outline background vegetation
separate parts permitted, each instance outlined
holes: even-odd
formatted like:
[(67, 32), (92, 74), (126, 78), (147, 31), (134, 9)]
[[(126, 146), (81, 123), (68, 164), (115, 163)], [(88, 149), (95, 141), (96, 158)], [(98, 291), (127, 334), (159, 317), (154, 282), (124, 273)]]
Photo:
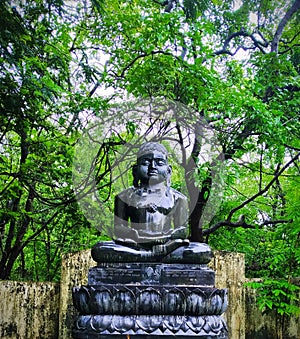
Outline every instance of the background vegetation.
[[(295, 286), (292, 279), (300, 275), (299, 143), (300, 1), (250, 0), (235, 1), (149, 0), (120, 1), (115, 0), (67, 1), (62, 0), (16, 1), (0, 1), (0, 107), (1, 111), (0, 142), (0, 279), (59, 280), (60, 254), (91, 247), (102, 234), (86, 219), (78, 205), (72, 184), (72, 165), (75, 146), (88, 121), (94, 118), (107, 119), (114, 104), (129, 98), (162, 98), (180, 103), (198, 113), (189, 122), (192, 153), (189, 158), (181, 157), (187, 190), (197, 204), (191, 215), (191, 240), (206, 241), (215, 249), (244, 252), (246, 256), (247, 276), (266, 279), (260, 284), (262, 308), (274, 308), (284, 315), (296, 312), (291, 303)], [(211, 194), (215, 160), (200, 164), (198, 160), (205, 146), (199, 131), (203, 118), (213, 131), (222, 150), (225, 169), (221, 177), (225, 190), (219, 209), (212, 220), (204, 224), (201, 217)], [(99, 198), (108, 210), (112, 210), (113, 183), (110, 176), (110, 160), (123, 144), (140, 134), (136, 122), (132, 120), (124, 133), (115, 132), (99, 147), (96, 180)], [(180, 121), (162, 119), (162, 130), (172, 122), (178, 144), (184, 146)], [(175, 178), (173, 184), (180, 189), (180, 181)]]

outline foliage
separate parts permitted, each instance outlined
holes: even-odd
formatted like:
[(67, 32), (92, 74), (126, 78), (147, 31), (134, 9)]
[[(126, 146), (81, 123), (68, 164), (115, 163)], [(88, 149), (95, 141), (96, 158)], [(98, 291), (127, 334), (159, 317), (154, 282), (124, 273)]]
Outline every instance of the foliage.
[(88, 225), (78, 209), (71, 186), (71, 169), (73, 149), (77, 131), (73, 126), (77, 123), (76, 114), (71, 111), (73, 107), (67, 108), (64, 98), (71, 95), (65, 88), (69, 88), (71, 75), (69, 69), (71, 59), (68, 55), (70, 41), (66, 37), (62, 40), (62, 35), (66, 34), (67, 25), (59, 24), (63, 4), (57, 2), (45, 4), (32, 2), (15, 7), (10, 7), (7, 2), (1, 2), (1, 45), (0, 88), (2, 124), (0, 128), (1, 134), (1, 159), (0, 164), (1, 182), (0, 275), (2, 279), (12, 278), (50, 280), (59, 278), (59, 264), (61, 254), (65, 251), (76, 250), (89, 245), (82, 242), (89, 237), (82, 231), (89, 232)]
[(267, 279), (262, 282), (251, 282), (246, 284), (253, 288), (257, 289), (257, 300), (259, 308), (263, 311), (275, 309), (281, 316), (285, 315), (288, 316), (293, 315), (297, 315), (300, 313), (300, 309), (297, 305), (299, 302), (299, 287), (287, 281), (281, 280), (277, 280)]

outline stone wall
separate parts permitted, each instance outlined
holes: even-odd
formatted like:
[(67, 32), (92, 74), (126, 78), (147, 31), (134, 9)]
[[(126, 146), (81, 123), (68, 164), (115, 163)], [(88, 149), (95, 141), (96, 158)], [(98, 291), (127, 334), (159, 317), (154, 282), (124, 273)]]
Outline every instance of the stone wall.
[(26, 282), (0, 281), (0, 338), (5, 339), (9, 338), (32, 339), (54, 339), (58, 338), (59, 308), (59, 285), (52, 283), (34, 283)]
[(228, 288), (228, 308), (224, 315), (228, 326), (230, 339), (245, 339), (245, 310), (244, 287), (243, 287), (245, 280), (245, 264), (244, 255), (240, 253), (219, 252), (215, 251), (214, 254), (214, 258), (209, 265), (216, 273), (216, 288)]
[(262, 313), (257, 306), (256, 299), (256, 291), (249, 287), (245, 287), (245, 300), (246, 330), (246, 334), (245, 339), (300, 339), (300, 315), (291, 317), (283, 316), (278, 315), (275, 311), (266, 313)]
[(72, 254), (71, 253), (66, 255), (62, 258), (61, 279), (60, 289), (61, 291), (60, 303), (59, 322), (59, 327), (60, 339), (66, 339), (71, 338), (71, 329), (73, 325), (73, 321), (75, 313), (75, 308), (73, 307), (72, 294), (72, 288), (76, 286), (87, 285), (87, 280), (88, 272), (89, 268), (95, 266), (96, 262), (92, 258), (90, 249), (85, 251), (79, 252)]

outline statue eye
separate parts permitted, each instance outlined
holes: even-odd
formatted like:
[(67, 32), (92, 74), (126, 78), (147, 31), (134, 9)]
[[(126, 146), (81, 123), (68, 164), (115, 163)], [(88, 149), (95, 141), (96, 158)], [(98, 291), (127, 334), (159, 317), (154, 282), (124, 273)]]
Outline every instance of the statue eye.
[(165, 165), (165, 161), (161, 160), (157, 160), (156, 163), (158, 166), (162, 166)]

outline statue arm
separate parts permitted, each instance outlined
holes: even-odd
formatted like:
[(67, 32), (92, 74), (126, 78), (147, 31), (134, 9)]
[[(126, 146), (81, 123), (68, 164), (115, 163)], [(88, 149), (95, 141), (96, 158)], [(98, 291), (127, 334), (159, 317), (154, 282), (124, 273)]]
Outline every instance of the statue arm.
[(174, 217), (174, 230), (172, 234), (173, 239), (177, 238), (184, 239), (187, 237), (188, 229), (188, 202), (186, 197), (184, 196), (179, 196), (176, 202), (176, 207)]
[(129, 222), (128, 207), (127, 203), (122, 200), (119, 196), (115, 196), (114, 215), (114, 235), (116, 240), (118, 240), (126, 242), (136, 242), (137, 240), (137, 231), (133, 229), (129, 226)]
[(187, 239), (188, 233), (188, 202), (186, 197), (178, 194), (175, 205), (174, 218), (174, 228), (171, 234), (170, 238), (165, 244), (153, 246), (152, 251), (157, 255), (163, 257), (180, 247), (189, 245), (189, 240)]

